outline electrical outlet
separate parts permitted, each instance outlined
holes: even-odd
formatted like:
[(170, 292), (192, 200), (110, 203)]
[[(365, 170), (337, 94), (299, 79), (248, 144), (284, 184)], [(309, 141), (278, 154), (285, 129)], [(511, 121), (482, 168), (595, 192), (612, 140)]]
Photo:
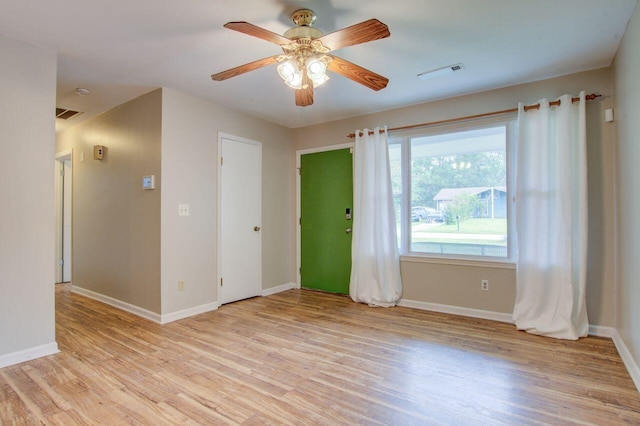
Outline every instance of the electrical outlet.
[(184, 291), (185, 287), (185, 281), (183, 280), (178, 280), (178, 291)]
[(486, 291), (490, 290), (489, 289), (489, 280), (484, 279), (482, 280), (481, 281), (481, 290)]

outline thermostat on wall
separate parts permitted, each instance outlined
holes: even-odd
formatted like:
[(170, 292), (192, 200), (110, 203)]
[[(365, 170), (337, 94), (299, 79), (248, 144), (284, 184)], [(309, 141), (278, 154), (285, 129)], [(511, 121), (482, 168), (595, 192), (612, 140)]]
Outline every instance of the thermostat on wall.
[(143, 176), (142, 181), (142, 188), (146, 190), (156, 189), (155, 188), (155, 182), (154, 175), (149, 175), (147, 176)]

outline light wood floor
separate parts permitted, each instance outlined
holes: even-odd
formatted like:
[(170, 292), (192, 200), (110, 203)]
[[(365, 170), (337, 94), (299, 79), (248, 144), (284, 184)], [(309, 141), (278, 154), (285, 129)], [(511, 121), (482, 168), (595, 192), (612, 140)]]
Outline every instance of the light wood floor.
[(147, 424), (352, 424), (434, 424), (455, 425), (512, 424), (595, 425), (640, 424), (640, 397), (610, 339), (588, 338), (576, 342), (552, 340), (515, 331), (512, 325), (401, 308), (372, 308), (352, 302), (346, 297), (296, 290), (226, 305), (213, 312), (161, 326), (69, 292), (68, 284), (56, 287), (57, 333), (60, 354), (0, 369), (0, 425), (15, 424)]

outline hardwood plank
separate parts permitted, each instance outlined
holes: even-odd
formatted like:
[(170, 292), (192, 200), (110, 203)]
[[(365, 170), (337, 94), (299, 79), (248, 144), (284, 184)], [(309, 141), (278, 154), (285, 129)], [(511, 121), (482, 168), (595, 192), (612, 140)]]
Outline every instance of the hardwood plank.
[(354, 303), (347, 297), (302, 290), (294, 290), (226, 305), (218, 310), (162, 326), (70, 292), (68, 286), (56, 286), (56, 332), (61, 353), (0, 370), (0, 424), (244, 424), (249, 425), (282, 424), (455, 424), (459, 425), (530, 424), (597, 425), (640, 424), (640, 397), (610, 339), (590, 337), (574, 342), (539, 337), (516, 331), (513, 325), (403, 308), (374, 308)]

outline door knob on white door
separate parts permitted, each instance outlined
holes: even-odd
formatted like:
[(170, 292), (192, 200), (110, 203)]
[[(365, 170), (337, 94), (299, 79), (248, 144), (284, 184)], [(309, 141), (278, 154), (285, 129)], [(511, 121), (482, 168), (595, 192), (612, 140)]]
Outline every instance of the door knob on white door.
[(258, 226), (254, 226), (254, 228), (253, 228), (255, 232), (258, 232), (262, 229)]

